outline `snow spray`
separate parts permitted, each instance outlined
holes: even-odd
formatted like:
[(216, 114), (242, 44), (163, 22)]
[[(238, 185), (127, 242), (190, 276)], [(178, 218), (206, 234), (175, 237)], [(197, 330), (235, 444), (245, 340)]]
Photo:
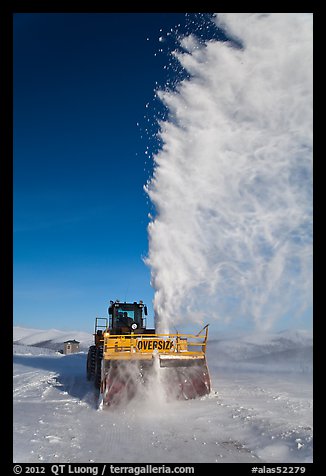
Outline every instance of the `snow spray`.
[(155, 209), (155, 214), (148, 226), (149, 246), (147, 262), (151, 270), (151, 281), (155, 290), (154, 303), (156, 325), (160, 331), (169, 331), (173, 326), (190, 322), (203, 324), (216, 318), (223, 326), (234, 320), (246, 320), (262, 330), (267, 330), (287, 316), (299, 316), (311, 306), (312, 298), (312, 39), (313, 27), (311, 14), (295, 13), (221, 13), (211, 17), (218, 32), (223, 33), (223, 41), (216, 38), (204, 41), (196, 34), (184, 35), (173, 54), (187, 74), (174, 88), (156, 91), (168, 112), (167, 119), (159, 121), (158, 137), (162, 145), (154, 157), (154, 169), (145, 189)]

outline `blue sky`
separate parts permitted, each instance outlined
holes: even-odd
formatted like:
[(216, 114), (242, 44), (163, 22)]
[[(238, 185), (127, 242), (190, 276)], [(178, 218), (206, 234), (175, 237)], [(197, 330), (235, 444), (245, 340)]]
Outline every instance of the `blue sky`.
[[(143, 188), (153, 174), (153, 155), (161, 148), (157, 135), (157, 119), (165, 116), (166, 108), (156, 96), (157, 89), (170, 88), (187, 74), (181, 63), (171, 57), (171, 50), (191, 47), (191, 41), (181, 46), (179, 40), (183, 33), (197, 32), (199, 41), (212, 38), (226, 39), (226, 30), (214, 27), (208, 14), (162, 13), (40, 13), (14, 15), (14, 292), (14, 325), (41, 328), (93, 330), (94, 318), (107, 316), (107, 309), (110, 299), (133, 301), (141, 299), (149, 306), (148, 326), (153, 326), (153, 289), (150, 284), (150, 270), (143, 262), (149, 251), (147, 225), (155, 210)], [(228, 85), (238, 76), (238, 69), (232, 70), (232, 62), (221, 68), (214, 62), (199, 64), (203, 75), (198, 94), (204, 94), (206, 85), (211, 104), (215, 94), (228, 95)], [(164, 283), (172, 294), (172, 299), (168, 299), (174, 314), (176, 279), (176, 257), (181, 257), (176, 248), (162, 245), (162, 239), (168, 244), (170, 238), (157, 235), (160, 246), (156, 250), (155, 273), (162, 268), (163, 276), (172, 275)], [(192, 216), (193, 200), (224, 187), (207, 187), (210, 175), (204, 181), (204, 190), (195, 192), (191, 187), (180, 203), (191, 204), (180, 223), (175, 223), (174, 234), (180, 229), (182, 237), (188, 215)], [(292, 313), (274, 318), (278, 329), (295, 326), (311, 328), (312, 309), (310, 305), (297, 319)], [(181, 103), (173, 96), (174, 113), (183, 110), (188, 98), (187, 123), (196, 122), (198, 97), (178, 95)], [(170, 188), (161, 181), (158, 185), (158, 196), (174, 217), (175, 201), (169, 194)], [(276, 32), (284, 39), (292, 19), (279, 17), (281, 21)], [(241, 14), (220, 14), (235, 15), (226, 21), (235, 21), (237, 31), (244, 27), (251, 31)], [(280, 43), (269, 59), (264, 52), (267, 70), (273, 68), (275, 53), (282, 55), (284, 44)], [(264, 66), (261, 60), (255, 62), (256, 74), (247, 73), (252, 86)], [(293, 282), (293, 293), (310, 275), (303, 271)], [(223, 171), (233, 171), (235, 184), (242, 174), (234, 166)], [(170, 130), (167, 139), (178, 145), (180, 138)], [(216, 250), (217, 238), (223, 236), (217, 228), (211, 246)], [(219, 328), (236, 329), (236, 325), (220, 321)], [(220, 80), (219, 88), (211, 89), (210, 77)], [(171, 265), (164, 255), (165, 248), (173, 251)], [(230, 101), (230, 116), (235, 127), (234, 103)], [(232, 35), (232, 27), (230, 37), (237, 50), (242, 44)], [(216, 146), (211, 157), (206, 151), (207, 160), (216, 162)], [(202, 166), (202, 156), (194, 154), (193, 160)], [(205, 280), (214, 268), (210, 258)], [(296, 190), (288, 183), (289, 201)], [(245, 288), (253, 304), (252, 285)], [(239, 211), (237, 221), (231, 220), (231, 230), (243, 216)], [(271, 114), (278, 114), (279, 110), (272, 101)], [(181, 148), (192, 140), (191, 134), (180, 144)], [(276, 181), (271, 181), (270, 189), (274, 198)], [(262, 285), (262, 303), (269, 287)], [(193, 248), (190, 253), (197, 263), (198, 252)], [(180, 168), (179, 183), (183, 182), (185, 170)], [(209, 111), (202, 120), (208, 117), (207, 131), (211, 126)], [(175, 177), (176, 169), (172, 168), (169, 185)], [(220, 110), (221, 105), (218, 99), (213, 115)], [(286, 64), (292, 58), (287, 54), (281, 64)], [(305, 60), (308, 66), (310, 54), (307, 49)], [(218, 267), (222, 258), (215, 252)], [(294, 103), (294, 110), (300, 111), (300, 104)], [(241, 238), (232, 244), (241, 247)], [(303, 79), (302, 86), (309, 85), (309, 80)], [(237, 153), (240, 158), (243, 151), (242, 145)], [(215, 203), (216, 210), (220, 208), (220, 200)], [(285, 241), (290, 241), (285, 227)], [(292, 300), (282, 292), (285, 301)], [(248, 326), (245, 318), (240, 326)], [(195, 264), (193, 276), (198, 272)], [(210, 138), (215, 138), (215, 128)]]
[[(152, 171), (148, 150), (157, 146), (151, 136), (155, 129), (154, 89), (159, 85), (164, 86), (171, 74), (166, 67), (168, 46), (161, 52), (160, 31), (168, 31), (179, 23), (181, 31), (187, 20), (185, 14), (125, 14), (18, 14), (14, 16), (14, 324), (29, 327), (91, 330), (95, 316), (105, 316), (109, 299), (134, 300), (144, 299), (152, 315), (153, 290), (150, 284), (150, 269), (142, 262), (148, 251), (147, 223), (151, 207), (143, 188)], [(146, 106), (151, 103), (151, 113)]]

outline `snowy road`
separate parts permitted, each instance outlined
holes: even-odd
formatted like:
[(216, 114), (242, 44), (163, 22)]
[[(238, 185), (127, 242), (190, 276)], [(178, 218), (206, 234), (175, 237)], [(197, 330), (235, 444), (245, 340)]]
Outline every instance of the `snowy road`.
[(198, 400), (166, 403), (154, 390), (152, 394), (130, 401), (127, 407), (102, 411), (97, 410), (96, 397), (93, 386), (85, 377), (86, 353), (65, 356), (32, 348), (36, 355), (25, 354), (27, 347), (17, 346), (14, 356), (14, 462), (76, 462), (80, 463), (97, 462), (135, 463), (139, 462), (182, 463), (217, 462), (274, 462), (285, 463), (312, 462), (312, 390), (311, 373), (261, 372), (210, 365), (213, 392), (208, 396)]

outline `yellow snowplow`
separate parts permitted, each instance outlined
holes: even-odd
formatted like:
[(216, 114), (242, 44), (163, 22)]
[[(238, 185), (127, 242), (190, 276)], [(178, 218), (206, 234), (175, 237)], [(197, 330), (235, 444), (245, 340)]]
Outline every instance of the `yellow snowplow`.
[(206, 348), (208, 332), (208, 326), (204, 327), (198, 334), (164, 334), (156, 333), (154, 329), (146, 329), (146, 321), (147, 309), (141, 301), (132, 303), (122, 303), (118, 301), (111, 301), (109, 309), (110, 322), (105, 318), (96, 318), (95, 325), (95, 344), (89, 348), (87, 363), (87, 378), (95, 380), (95, 385), (100, 391), (105, 406), (120, 402), (125, 397), (129, 400), (136, 394), (139, 384), (147, 384), (152, 385), (159, 382), (167, 391), (170, 397), (181, 399), (190, 399), (205, 395), (210, 392), (210, 379), (206, 361)]

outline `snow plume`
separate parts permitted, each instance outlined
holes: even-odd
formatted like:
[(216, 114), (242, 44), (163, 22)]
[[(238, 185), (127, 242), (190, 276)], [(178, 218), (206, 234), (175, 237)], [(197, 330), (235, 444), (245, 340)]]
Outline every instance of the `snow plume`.
[(214, 318), (225, 324), (236, 319), (247, 319), (261, 329), (268, 329), (287, 315), (298, 316), (311, 305), (312, 267), (312, 15), (299, 13), (247, 14), (223, 13), (214, 17), (217, 27), (222, 29), (230, 41), (200, 41), (192, 34), (180, 40), (181, 48), (173, 53), (189, 76), (178, 84), (175, 89), (158, 91), (159, 98), (169, 110), (167, 119), (160, 122), (159, 138), (163, 145), (154, 158), (154, 173), (145, 188), (156, 210), (156, 215), (149, 224), (149, 251), (147, 262), (151, 269), (156, 323), (161, 330), (168, 330), (176, 324), (212, 322)]

